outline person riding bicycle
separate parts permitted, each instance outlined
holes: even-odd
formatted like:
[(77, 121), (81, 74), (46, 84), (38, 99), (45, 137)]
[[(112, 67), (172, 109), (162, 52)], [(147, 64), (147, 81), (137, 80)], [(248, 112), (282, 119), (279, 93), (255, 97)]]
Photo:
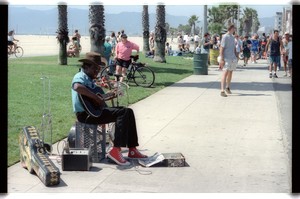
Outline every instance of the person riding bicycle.
[(10, 30), (12, 31), (9, 31), (8, 36), (8, 45), (11, 46), (10, 51), (9, 53), (12, 54), (10, 53), (15, 52), (16, 48), (17, 48), (17, 44), (12, 41), (18, 41), (16, 42), (20, 41), (14, 38), (14, 30)]
[(116, 73), (117, 75), (121, 75), (122, 73), (122, 77), (120, 78), (120, 82), (122, 82), (124, 78), (125, 76), (126, 78), (126, 73), (127, 69), (131, 63), (131, 59), (130, 57), (132, 53), (133, 50), (136, 50), (136, 56), (138, 56), (139, 52), (139, 46), (136, 44), (127, 40), (127, 36), (126, 34), (122, 34), (121, 37), (121, 42), (118, 42), (116, 46), (114, 59), (116, 60)]
[[(96, 79), (101, 67), (100, 65), (106, 65), (106, 59), (99, 54), (95, 52), (90, 52), (86, 54), (85, 58), (77, 61), (82, 62), (81, 70), (74, 77), (71, 85), (73, 110), (76, 115), (78, 121), (83, 123), (92, 124), (102, 124), (114, 122), (116, 123), (115, 128), (115, 134), (113, 142), (114, 145), (111, 151), (108, 152), (108, 157), (119, 165), (123, 165), (125, 166), (130, 164), (123, 156), (121, 152), (121, 147), (129, 147), (128, 157), (134, 159), (143, 158), (147, 158), (147, 156), (140, 153), (136, 147), (139, 146), (137, 133), (136, 122), (133, 110), (129, 108), (123, 107), (108, 107), (105, 103), (105, 99), (101, 96), (99, 96), (92, 91), (97, 87), (103, 91), (101, 88), (96, 86), (94, 80)], [(99, 116), (95, 116), (88, 114), (88, 111), (84, 107), (80, 99), (80, 95), (85, 96), (90, 99), (95, 103), (97, 110), (100, 110), (101, 112)]]

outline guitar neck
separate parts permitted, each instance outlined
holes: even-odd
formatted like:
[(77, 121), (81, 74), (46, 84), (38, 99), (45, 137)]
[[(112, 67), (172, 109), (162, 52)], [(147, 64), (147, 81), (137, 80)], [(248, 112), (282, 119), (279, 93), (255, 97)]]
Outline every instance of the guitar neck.
[(101, 94), (100, 96), (105, 100), (109, 99), (114, 96), (114, 93), (107, 93), (105, 94)]

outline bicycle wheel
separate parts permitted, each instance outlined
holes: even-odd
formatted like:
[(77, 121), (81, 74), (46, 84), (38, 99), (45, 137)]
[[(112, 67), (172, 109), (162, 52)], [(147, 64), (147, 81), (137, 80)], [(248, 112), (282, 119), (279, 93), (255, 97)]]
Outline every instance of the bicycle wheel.
[(136, 85), (138, 86), (147, 87), (151, 87), (153, 84), (155, 80), (155, 75), (153, 71), (150, 68), (146, 67), (137, 67), (133, 74), (133, 79)]
[(8, 56), (9, 58), (11, 54), (11, 48), (12, 47), (8, 46), (8, 54), (7, 52)]
[(23, 52), (24, 52), (22, 47), (19, 46), (16, 48), (15, 55), (18, 59), (19, 58), (23, 56)]
[(115, 79), (114, 75), (115, 71), (115, 65), (111, 64), (113, 65), (109, 65), (102, 69), (100, 73), (98, 74), (98, 78), (102, 78), (104, 77), (108, 80), (113, 80)]

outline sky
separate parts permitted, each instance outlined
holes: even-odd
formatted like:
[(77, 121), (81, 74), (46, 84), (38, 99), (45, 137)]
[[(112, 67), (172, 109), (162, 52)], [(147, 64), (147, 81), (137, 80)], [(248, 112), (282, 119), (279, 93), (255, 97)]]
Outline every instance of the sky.
[[(145, 4), (149, 4), (149, 13), (155, 13), (155, 10), (157, 3), (162, 2), (166, 5), (166, 12), (171, 15), (180, 16), (185, 16), (198, 15), (203, 13), (203, 1), (199, 2), (195, 0), (179, 0), (181, 1), (173, 0), (159, 0), (161, 1), (153, 0), (129, 0), (124, 3), (124, 1), (112, 0), (100, 0), (105, 6), (105, 12), (112, 14), (116, 14), (122, 12), (142, 12), (141, 5)], [(242, 0), (230, 1), (235, 2), (241, 5), (242, 8), (247, 7), (257, 10), (259, 18), (268, 17), (274, 17), (276, 12), (282, 12), (284, 6), (289, 5), (292, 1), (283, 0), (277, 1), (263, 0), (254, 0), (248, 1)], [(60, 1), (52, 0), (50, 4), (49, 1), (31, 0), (26, 1), (22, 0), (8, 0), (9, 5), (23, 5), (31, 9), (39, 9), (37, 10), (50, 9), (55, 8), (58, 2), (62, 2)], [(82, 9), (88, 9), (89, 1), (71, 0), (64, 0), (63, 2), (65, 2), (71, 7)], [(230, 2), (225, 0), (222, 1), (218, 0), (210, 0), (208, 7), (216, 6), (221, 3)], [(300, 0), (296, 0), (292, 2), (296, 2)]]

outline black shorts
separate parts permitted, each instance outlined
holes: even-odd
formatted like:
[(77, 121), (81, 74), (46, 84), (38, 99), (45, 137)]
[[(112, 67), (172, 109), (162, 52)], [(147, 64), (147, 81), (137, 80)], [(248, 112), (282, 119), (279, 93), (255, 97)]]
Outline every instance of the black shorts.
[(10, 41), (8, 41), (8, 45), (14, 45), (14, 42)]
[(116, 65), (118, 65), (122, 67), (128, 68), (131, 63), (131, 58), (130, 60), (126, 60), (118, 59), (116, 61)]

